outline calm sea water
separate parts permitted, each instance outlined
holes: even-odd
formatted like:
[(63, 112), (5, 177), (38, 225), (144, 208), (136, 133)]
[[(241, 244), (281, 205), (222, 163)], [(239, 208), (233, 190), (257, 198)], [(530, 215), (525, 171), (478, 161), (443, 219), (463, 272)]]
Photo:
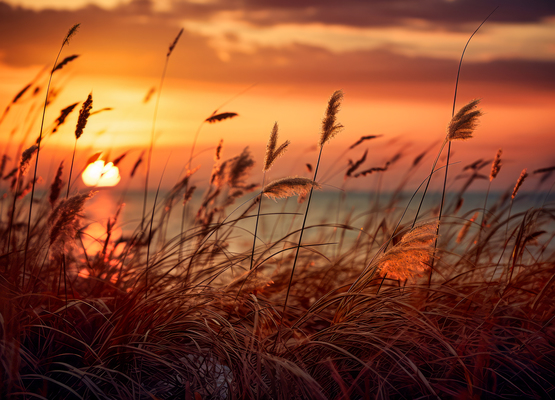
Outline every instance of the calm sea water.
[[(306, 226), (310, 227), (304, 234), (307, 240), (319, 239), (332, 243), (337, 240), (337, 229), (344, 230), (345, 240), (351, 240), (357, 237), (361, 231), (373, 232), (385, 217), (389, 224), (397, 222), (408, 204), (412, 193), (340, 192), (318, 192), (313, 193)], [(124, 203), (118, 222), (118, 233), (129, 236), (140, 227), (143, 213), (143, 191), (130, 191), (126, 193), (111, 189), (105, 189), (97, 192), (86, 208), (87, 231), (92, 238), (101, 237), (105, 232), (107, 220), (115, 215), (119, 204)], [(296, 198), (278, 200), (277, 202), (264, 198), (262, 202), (262, 214), (259, 224), (258, 237), (264, 242), (275, 241), (300, 228), (306, 207), (306, 203), (298, 204)], [(238, 249), (251, 243), (255, 224), (257, 205), (253, 207), (253, 201), (257, 194), (251, 194), (237, 200), (233, 205), (226, 208), (224, 213), (229, 223), (240, 219), (228, 233), (230, 242)], [(447, 195), (444, 208), (444, 214), (468, 220), (478, 210), (483, 208), (486, 192), (469, 192), (464, 194), (462, 204), (457, 204), (457, 194), (451, 193)], [(166, 240), (179, 236), (181, 231), (183, 207), (179, 200), (171, 208), (167, 208), (166, 197), (167, 193), (159, 193), (156, 203), (154, 221), (154, 226), (164, 212), (168, 220), (163, 229)], [(555, 194), (527, 192), (519, 192), (512, 206), (511, 215), (526, 211), (533, 207), (555, 204)], [(441, 193), (428, 193), (420, 213), (421, 219), (425, 220), (433, 217), (441, 201)], [(185, 232), (194, 228), (193, 219), (202, 201), (203, 192), (197, 192), (188, 205), (184, 228)], [(421, 197), (419, 193), (411, 203), (402, 222), (411, 223)], [(145, 221), (150, 221), (156, 193), (152, 190), (148, 195)], [(503, 193), (489, 193), (487, 205), (489, 210), (502, 198)], [(505, 201), (505, 208), (509, 207), (509, 201)], [(456, 215), (452, 211), (459, 206)]]

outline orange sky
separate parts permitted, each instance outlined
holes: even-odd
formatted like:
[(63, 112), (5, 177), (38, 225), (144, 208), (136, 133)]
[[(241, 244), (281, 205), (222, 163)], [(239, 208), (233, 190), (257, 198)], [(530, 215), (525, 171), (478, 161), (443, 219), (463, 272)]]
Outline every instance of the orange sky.
[[(144, 104), (143, 99), (148, 90), (159, 83), (168, 47), (181, 27), (185, 30), (170, 59), (156, 123), (154, 182), (158, 180), (169, 157), (164, 185), (171, 185), (181, 172), (198, 125), (215, 110), (238, 112), (238, 118), (212, 125), (204, 124), (198, 142), (196, 163), (202, 165), (199, 180), (210, 173), (213, 150), (220, 139), (224, 139), (224, 157), (230, 157), (249, 145), (260, 169), (267, 137), (275, 121), (279, 122), (281, 139), (291, 139), (291, 149), (271, 172), (276, 178), (286, 174), (306, 174), (304, 163), (315, 163), (316, 151), (305, 152), (317, 143), (321, 118), (330, 94), (338, 88), (346, 93), (339, 120), (346, 128), (324, 151), (323, 171), (338, 170), (336, 177), (321, 175), (328, 184), (340, 187), (348, 158), (357, 159), (368, 148), (368, 158), (362, 168), (381, 166), (400, 150), (404, 156), (383, 182), (390, 187), (419, 153), (436, 143), (414, 180), (423, 180), (450, 118), (458, 59), (468, 37), (495, 5), (493, 1), (463, 0), (320, 1), (310, 0), (215, 0), (117, 1), (11, 0), (0, 4), (0, 108), (8, 106), (16, 94), (45, 67), (51, 68), (63, 37), (74, 23), (82, 23), (79, 32), (63, 50), (62, 57), (77, 53), (79, 57), (54, 75), (53, 87), (61, 91), (46, 110), (47, 127), (65, 106), (85, 99), (92, 90), (95, 110), (110, 106), (114, 109), (92, 116), (78, 144), (78, 161), (84, 162), (95, 151), (107, 151), (112, 159), (126, 151), (131, 151), (122, 166), (123, 181), (128, 178), (130, 168), (150, 139), (155, 98)], [(469, 44), (462, 70), (457, 105), (481, 97), (484, 116), (473, 140), (453, 145), (455, 173), (479, 158), (492, 159), (499, 147), (504, 149), (504, 167), (498, 181), (510, 185), (523, 168), (536, 169), (554, 165), (555, 53), (555, 7), (551, 1), (505, 1)], [(38, 114), (29, 110), (44, 101), (44, 93), (27, 93), (13, 105), (0, 127), (0, 144), (4, 150), (12, 131), (11, 157), (28, 130), (27, 147), (38, 135)], [(44, 142), (45, 157), (39, 167), (46, 177), (61, 156), (71, 154), (77, 108), (59, 132)], [(362, 135), (384, 135), (355, 148), (336, 161), (345, 150)], [(349, 188), (373, 188), (376, 176), (349, 181)], [(44, 87), (46, 75), (42, 75), (35, 84)]]

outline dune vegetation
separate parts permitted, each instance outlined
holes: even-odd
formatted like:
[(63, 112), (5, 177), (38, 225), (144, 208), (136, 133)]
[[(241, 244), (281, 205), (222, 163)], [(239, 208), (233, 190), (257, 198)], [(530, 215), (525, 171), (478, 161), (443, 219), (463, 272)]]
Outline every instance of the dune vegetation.
[[(146, 176), (142, 219), (133, 232), (116, 238), (111, 234), (121, 222), (119, 211), (107, 221), (104, 234), (96, 239), (98, 251), (87, 250), (83, 237), (87, 226), (83, 216), (94, 191), (78, 191), (71, 183), (80, 167), (75, 159), (59, 161), (54, 179), (35, 192), (41, 144), (64, 123), (70, 112), (79, 113), (74, 142), (86, 131), (87, 118), (95, 111), (93, 96), (62, 109), (56, 121), (44, 123), (44, 111), (49, 104), (49, 87), (35, 91), (45, 96), (40, 134), (31, 146), (25, 137), (16, 151), (5, 145), (1, 164), (0, 265), (0, 399), (431, 399), (555, 398), (555, 245), (555, 203), (546, 201), (523, 212), (512, 209), (527, 179), (548, 179), (554, 167), (521, 174), (503, 196), (492, 200), (484, 193), (483, 206), (461, 214), (460, 206), (472, 182), (488, 178), (493, 189), (504, 158), (500, 150), (492, 160), (469, 160), (464, 187), (452, 197), (443, 196), (431, 209), (423, 203), (432, 174), (453, 180), (440, 155), (450, 151), (451, 144), (472, 137), (483, 114), (476, 99), (454, 111), (435, 161), (423, 176), (420, 188), (410, 200), (402, 196), (404, 181), (385, 206), (363, 213), (365, 220), (356, 227), (349, 222), (312, 224), (307, 222), (320, 187), (318, 170), (326, 148), (343, 129), (340, 110), (344, 93), (337, 91), (328, 99), (318, 138), (319, 159), (314, 160), (311, 177), (291, 176), (266, 183), (266, 173), (287, 149), (290, 142), (279, 138), (279, 125), (273, 125), (264, 157), (262, 182), (250, 181), (255, 159), (248, 149), (224, 161), (217, 147), (212, 173), (197, 210), (190, 201), (196, 189), (193, 148), (182, 177), (167, 194), (157, 190), (155, 206), (147, 206), (148, 181), (154, 140), (144, 153)], [(269, 221), (268, 204), (291, 197), (299, 197), (298, 215), (286, 234), (262, 241), (257, 230)], [(395, 156), (385, 166), (362, 170), (364, 158), (344, 165), (345, 178), (386, 173)], [(166, 238), (167, 221), (181, 219), (181, 234)], [(204, 122), (213, 124), (234, 117), (234, 113), (214, 113)], [(72, 58), (55, 61), (49, 79), (53, 79)], [(16, 95), (3, 115), (25, 94), (36, 90), (33, 82)], [(249, 245), (233, 245), (238, 230), (249, 237)], [(407, 176), (416, 174), (424, 155), (416, 155)], [(137, 179), (142, 156), (125, 176)], [(60, 52), (76, 32), (76, 25), (64, 39)], [(179, 34), (167, 52), (166, 65), (178, 40)], [(7, 135), (11, 128), (0, 123), (0, 134)], [(281, 215), (271, 215), (272, 224), (280, 224)]]

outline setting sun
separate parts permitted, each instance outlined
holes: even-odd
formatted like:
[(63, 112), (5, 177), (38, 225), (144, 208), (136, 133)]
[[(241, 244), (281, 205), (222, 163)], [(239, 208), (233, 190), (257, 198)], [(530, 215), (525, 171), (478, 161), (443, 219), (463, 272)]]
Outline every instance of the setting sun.
[(82, 174), (82, 179), (86, 186), (109, 187), (117, 185), (121, 179), (118, 167), (114, 166), (112, 162), (105, 163), (103, 160), (98, 160), (88, 165)]

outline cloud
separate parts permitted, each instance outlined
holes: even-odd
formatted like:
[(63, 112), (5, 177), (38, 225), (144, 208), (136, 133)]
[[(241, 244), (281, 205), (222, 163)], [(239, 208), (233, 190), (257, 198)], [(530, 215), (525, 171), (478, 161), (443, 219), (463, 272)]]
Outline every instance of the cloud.
[[(69, 27), (80, 21), (81, 29), (65, 51), (69, 54), (81, 54), (74, 66), (80, 73), (131, 76), (159, 77), (168, 46), (182, 25), (187, 27), (174, 53), (168, 75), (175, 78), (213, 82), (310, 84), (335, 83), (380, 84), (384, 82), (411, 82), (437, 84), (453, 82), (460, 51), (469, 33), (439, 33), (415, 30), (413, 38), (404, 26), (382, 31), (374, 30), (372, 35), (364, 36), (364, 30), (351, 27), (327, 27), (320, 25), (292, 25), (272, 28), (268, 31), (237, 25), (220, 31), (215, 20), (212, 25), (207, 22), (224, 7), (219, 2), (174, 3), (174, 9), (190, 11), (188, 17), (197, 19), (195, 23), (184, 21), (178, 13), (156, 13), (148, 0), (136, 0), (112, 9), (90, 6), (77, 10), (51, 10), (33, 11), (0, 3), (0, 36), (6, 38), (0, 48), (0, 62), (15, 67), (51, 64)], [(508, 49), (503, 53), (491, 53), (489, 47), (503, 47), (502, 34), (494, 32), (502, 26), (497, 23), (471, 43), (463, 69), (463, 78), (470, 82), (498, 83), (546, 90), (555, 88), (555, 78), (551, 72), (555, 66), (554, 47), (546, 40), (534, 40), (552, 27), (545, 23), (533, 25), (537, 31), (522, 30), (516, 25), (506, 32)], [(283, 10), (314, 6), (315, 2), (267, 1), (245, 6), (255, 11), (276, 8)], [(373, 2), (378, 13), (391, 7), (391, 3), (404, 4), (409, 11), (416, 7), (416, 1), (392, 2)], [(350, 0), (341, 4), (355, 16), (357, 7), (368, 7), (366, 2)], [(348, 43), (357, 39), (356, 34), (363, 35), (359, 40), (374, 40), (372, 47), (356, 46)], [(443, 8), (474, 4), (467, 1), (441, 2)], [(317, 2), (324, 11), (336, 7), (336, 1)], [(436, 1), (417, 2), (425, 9)], [(225, 8), (239, 7), (236, 2), (230, 1)], [(545, 3), (536, 9), (551, 9)], [(326, 41), (337, 41), (333, 46), (326, 46)], [(519, 37), (528, 41), (515, 43)], [(346, 44), (342, 50), (341, 39)], [(301, 40), (311, 35), (310, 40)]]

